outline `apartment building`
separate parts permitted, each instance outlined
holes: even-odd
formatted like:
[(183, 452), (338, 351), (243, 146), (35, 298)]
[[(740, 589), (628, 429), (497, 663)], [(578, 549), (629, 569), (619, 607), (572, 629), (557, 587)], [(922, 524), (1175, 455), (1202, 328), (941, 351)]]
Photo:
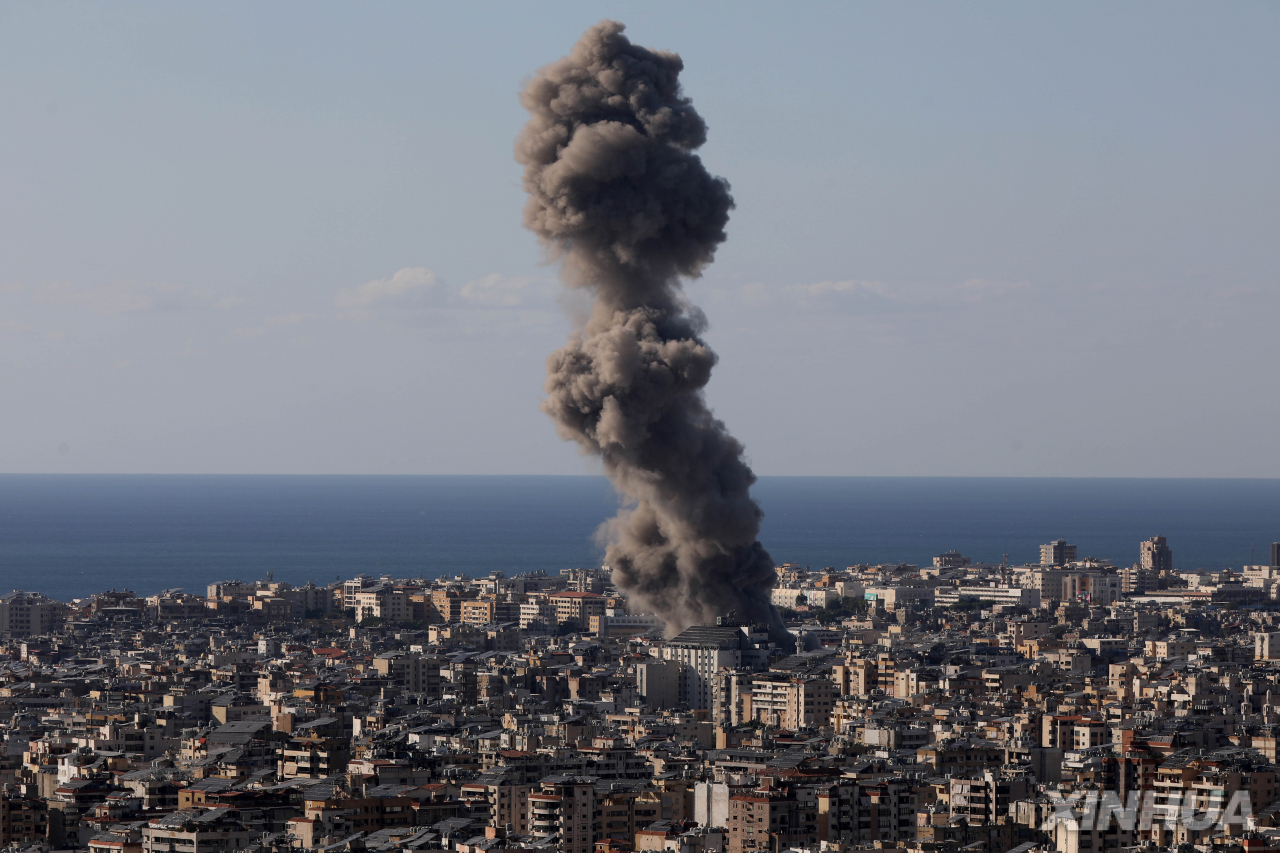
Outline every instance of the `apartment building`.
[(61, 626), (65, 617), (66, 605), (62, 602), (48, 598), (42, 594), (16, 590), (0, 597), (0, 635), (11, 637), (20, 637), (37, 636), (54, 632)]

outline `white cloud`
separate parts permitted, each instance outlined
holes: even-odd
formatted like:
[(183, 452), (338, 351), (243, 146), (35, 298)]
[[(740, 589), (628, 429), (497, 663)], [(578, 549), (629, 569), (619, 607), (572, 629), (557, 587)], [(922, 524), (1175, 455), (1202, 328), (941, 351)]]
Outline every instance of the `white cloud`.
[(956, 291), (965, 302), (974, 302), (1005, 295), (1030, 288), (1030, 283), (1026, 280), (1014, 282), (986, 279), (970, 279), (957, 287)]
[(853, 280), (831, 281), (827, 280), (807, 285), (788, 285), (785, 290), (799, 295), (805, 298), (814, 298), (829, 294), (841, 294), (868, 293), (881, 296), (889, 295), (886, 287), (882, 282)]
[(399, 302), (430, 290), (437, 284), (435, 274), (429, 269), (418, 267), (402, 268), (389, 278), (370, 281), (357, 287), (338, 291), (334, 298), (335, 307), (347, 309), (367, 308), (375, 303), (388, 301)]
[(458, 294), (469, 304), (502, 307), (514, 307), (523, 304), (527, 296), (533, 292), (532, 284), (537, 280), (527, 277), (508, 277), (494, 273), (466, 283)]

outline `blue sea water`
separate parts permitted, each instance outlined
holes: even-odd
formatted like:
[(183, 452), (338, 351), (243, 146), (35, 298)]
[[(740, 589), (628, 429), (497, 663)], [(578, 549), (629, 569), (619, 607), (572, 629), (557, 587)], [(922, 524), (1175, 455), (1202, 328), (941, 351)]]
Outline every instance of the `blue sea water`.
[[(233, 578), (256, 579), (271, 571), (278, 580), (325, 583), (363, 573), (408, 577), (546, 570), (599, 565), (603, 552), (592, 533), (619, 505), (607, 481), (597, 477), (483, 476), (262, 476), (0, 475), (0, 592), (21, 587), (66, 600), (113, 587), (148, 594), (173, 586), (200, 593), (209, 582)], [(1220, 568), (1267, 561), (1269, 543), (1280, 539), (1280, 480), (763, 477), (753, 491), (766, 513), (761, 539), (776, 560), (818, 567), (902, 561), (926, 565), (934, 555), (953, 548), (977, 561), (1036, 562), (1040, 544), (1062, 536), (1079, 546), (1079, 553), (1127, 565), (1137, 561), (1139, 540), (1158, 534), (1168, 537), (1177, 568)]]

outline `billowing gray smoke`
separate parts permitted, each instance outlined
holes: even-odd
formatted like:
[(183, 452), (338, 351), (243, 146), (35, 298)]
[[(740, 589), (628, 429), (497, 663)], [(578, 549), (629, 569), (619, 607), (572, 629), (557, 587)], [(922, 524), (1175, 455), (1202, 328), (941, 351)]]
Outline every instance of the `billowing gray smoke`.
[(733, 612), (744, 621), (768, 623), (778, 642), (790, 640), (769, 597), (775, 581), (774, 562), (756, 538), (763, 513), (748, 494), (755, 477), (743, 458), (743, 447), (710, 412), (702, 393), (717, 357), (700, 338), (706, 319), (684, 296), (680, 279), (698, 276), (723, 240), (732, 199), (726, 182), (709, 174), (694, 151), (706, 141), (706, 125), (679, 87), (680, 57), (631, 45), (620, 23), (605, 20), (586, 32), (567, 57), (541, 70), (520, 96), (531, 117), (517, 141), (516, 159), (524, 165), (525, 223), (561, 263), (564, 281), (594, 296), (593, 313), (566, 346), (549, 357), (545, 408), (562, 437), (576, 441), (584, 453), (597, 454), (628, 506), (603, 527), (616, 585), (662, 618), (670, 634)]

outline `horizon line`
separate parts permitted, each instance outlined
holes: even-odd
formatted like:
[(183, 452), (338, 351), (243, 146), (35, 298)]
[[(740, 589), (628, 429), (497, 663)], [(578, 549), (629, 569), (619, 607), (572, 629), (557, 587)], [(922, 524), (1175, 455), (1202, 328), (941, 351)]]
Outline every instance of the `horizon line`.
[[(609, 479), (604, 473), (559, 474), (555, 473), (363, 473), (321, 472), (299, 473), (271, 472), (137, 472), (121, 471), (99, 472), (0, 472), (0, 478), (35, 477), (120, 477), (297, 478), (506, 478)], [(757, 479), (800, 479), (823, 480), (858, 479), (899, 480), (1049, 480), (1180, 481), (1280, 481), (1280, 476), (1180, 475), (1137, 475), (953, 474), (944, 475), (924, 474), (756, 474)]]

